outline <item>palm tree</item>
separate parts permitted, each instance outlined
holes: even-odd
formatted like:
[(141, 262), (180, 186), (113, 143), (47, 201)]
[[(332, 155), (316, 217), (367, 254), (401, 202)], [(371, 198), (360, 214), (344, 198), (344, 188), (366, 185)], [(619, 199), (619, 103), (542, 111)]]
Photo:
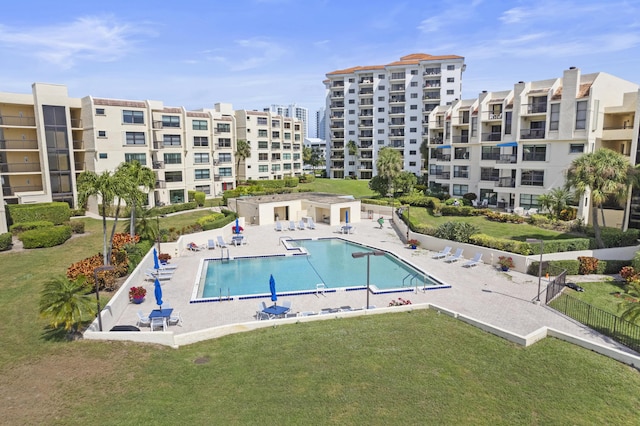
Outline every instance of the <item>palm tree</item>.
[(50, 325), (54, 328), (58, 328), (61, 324), (65, 330), (76, 333), (78, 329), (79, 324), (92, 318), (96, 312), (96, 305), (93, 304), (93, 297), (88, 294), (89, 293), (85, 285), (85, 276), (72, 281), (64, 276), (59, 276), (52, 278), (44, 284), (39, 303), (39, 311), (41, 315), (49, 319)]
[[(246, 140), (240, 139), (237, 142), (235, 155), (237, 160), (236, 169), (236, 177), (238, 177), (238, 172), (240, 166), (240, 162), (250, 157), (251, 153), (251, 146)], [(239, 182), (238, 178), (236, 180), (236, 188)]]
[(155, 185), (156, 178), (154, 172), (147, 167), (142, 166), (140, 162), (136, 160), (132, 162), (122, 163), (118, 168), (116, 173), (120, 173), (126, 177), (125, 181), (128, 187), (126, 194), (120, 194), (125, 200), (130, 207), (131, 212), (130, 216), (129, 233), (132, 237), (135, 233), (136, 215), (136, 206), (144, 203), (148, 198), (148, 193)]
[(395, 186), (395, 179), (401, 174), (403, 167), (403, 161), (399, 152), (391, 147), (384, 147), (378, 151), (378, 158), (376, 162), (377, 173), (382, 179), (386, 179), (391, 185), (393, 189)]
[(640, 281), (631, 281), (626, 284), (625, 291), (629, 297), (622, 301), (619, 306), (619, 309), (623, 311), (621, 315), (622, 318), (628, 321), (636, 323), (640, 323)]
[(552, 217), (556, 218), (556, 219), (560, 217), (561, 213), (573, 199), (573, 195), (567, 188), (557, 187), (547, 193), (538, 197), (538, 201), (542, 207), (550, 211)]
[(591, 153), (585, 154), (573, 161), (568, 169), (566, 182), (567, 188), (575, 188), (577, 195), (581, 197), (586, 193), (590, 193), (592, 221), (596, 243), (599, 248), (605, 248), (601, 236), (601, 232), (598, 220), (597, 208), (602, 206), (608, 195), (625, 192), (628, 184), (627, 180), (629, 165), (627, 157), (609, 149), (603, 148)]

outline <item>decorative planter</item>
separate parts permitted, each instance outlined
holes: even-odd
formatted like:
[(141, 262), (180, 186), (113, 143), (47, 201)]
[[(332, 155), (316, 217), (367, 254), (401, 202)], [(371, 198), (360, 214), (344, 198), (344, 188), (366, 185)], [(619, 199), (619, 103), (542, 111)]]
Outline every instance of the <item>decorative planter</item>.
[(505, 272), (509, 271), (510, 268), (506, 266), (501, 266), (501, 270)]
[(140, 297), (142, 298), (133, 298), (131, 299), (132, 303), (136, 304), (140, 304), (144, 301), (144, 297)]
[(418, 246), (414, 245), (409, 246), (412, 248), (410, 249), (414, 249), (414, 250), (418, 248), (416, 247)]

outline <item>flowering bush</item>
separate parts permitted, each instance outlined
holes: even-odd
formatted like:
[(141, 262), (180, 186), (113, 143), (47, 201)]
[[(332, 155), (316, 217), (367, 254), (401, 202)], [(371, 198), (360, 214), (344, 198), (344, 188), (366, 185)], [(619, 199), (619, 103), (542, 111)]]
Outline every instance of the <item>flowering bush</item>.
[(389, 304), (390, 308), (392, 306), (399, 306), (408, 305), (412, 304), (410, 300), (406, 299), (399, 298), (396, 300), (392, 300)]
[(510, 268), (514, 267), (514, 263), (512, 257), (502, 256), (500, 256), (498, 260), (498, 263), (501, 267), (506, 268)]
[(136, 287), (135, 286), (130, 288), (129, 293), (129, 298), (132, 299), (140, 299), (145, 297), (147, 292), (147, 291), (143, 286)]
[(419, 246), (421, 242), (416, 239), (411, 239), (407, 241), (408, 245), (413, 246)]
[(160, 253), (158, 256), (158, 260), (163, 263), (165, 263), (169, 260), (171, 259), (171, 255), (167, 253)]

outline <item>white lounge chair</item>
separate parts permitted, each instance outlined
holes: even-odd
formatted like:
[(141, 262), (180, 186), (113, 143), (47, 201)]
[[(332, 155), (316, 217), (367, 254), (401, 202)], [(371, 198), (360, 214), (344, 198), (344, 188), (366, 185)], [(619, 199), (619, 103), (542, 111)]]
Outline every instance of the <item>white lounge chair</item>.
[(310, 217), (308, 218), (307, 227), (309, 229), (316, 229), (315, 224), (312, 218)]
[(182, 318), (180, 313), (173, 311), (171, 315), (167, 322), (168, 325), (177, 325), (182, 326)]
[(149, 317), (144, 315), (141, 309), (137, 313), (138, 318), (137, 325), (137, 326), (142, 327), (148, 327), (151, 325), (151, 321)]
[(463, 249), (459, 248), (458, 248), (454, 254), (446, 259), (445, 258), (445, 262), (449, 263), (453, 263), (461, 259), (462, 257)]
[(152, 272), (145, 271), (145, 279), (152, 281), (155, 281), (156, 277), (159, 281), (169, 280), (172, 278), (173, 274), (161, 274), (157, 275), (155, 274), (155, 270), (152, 270)]
[(304, 230), (305, 228), (305, 224), (303, 220), (300, 220), (298, 226), (298, 227), (300, 230)]
[(440, 259), (450, 255), (452, 248), (451, 246), (446, 246), (443, 250), (437, 253), (432, 256), (433, 259)]
[(466, 262), (461, 266), (465, 267), (473, 267), (477, 265), (477, 264), (481, 262), (482, 255), (483, 254), (478, 252), (475, 255), (472, 259)]
[(222, 236), (217, 236), (217, 243), (219, 247), (224, 248), (228, 247), (227, 243), (224, 240)]
[(289, 228), (287, 228), (291, 231), (295, 231), (296, 230), (296, 226), (294, 221), (290, 221), (289, 224)]
[(276, 221), (275, 224), (275, 230), (278, 231), (282, 231), (282, 226), (280, 221)]
[(209, 239), (208, 241), (207, 248), (210, 249), (214, 249), (216, 248), (216, 244), (214, 240), (213, 239)]

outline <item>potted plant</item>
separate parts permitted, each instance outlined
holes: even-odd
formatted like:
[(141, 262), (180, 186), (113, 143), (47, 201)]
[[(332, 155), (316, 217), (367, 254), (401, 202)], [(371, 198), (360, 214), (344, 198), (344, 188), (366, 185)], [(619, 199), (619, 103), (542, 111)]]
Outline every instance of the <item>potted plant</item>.
[(167, 264), (169, 259), (171, 259), (171, 255), (170, 255), (167, 253), (160, 253), (158, 256), (158, 260), (163, 264)]
[(511, 268), (514, 267), (514, 263), (512, 257), (502, 256), (500, 256), (498, 262), (498, 263), (503, 271), (507, 271)]
[(143, 286), (135, 287), (135, 286), (130, 288), (129, 292), (129, 296), (130, 300), (131, 301), (136, 304), (140, 304), (143, 301), (147, 291)]
[(416, 239), (411, 239), (407, 241), (407, 243), (412, 249), (416, 249), (420, 244), (420, 243), (421, 242)]

